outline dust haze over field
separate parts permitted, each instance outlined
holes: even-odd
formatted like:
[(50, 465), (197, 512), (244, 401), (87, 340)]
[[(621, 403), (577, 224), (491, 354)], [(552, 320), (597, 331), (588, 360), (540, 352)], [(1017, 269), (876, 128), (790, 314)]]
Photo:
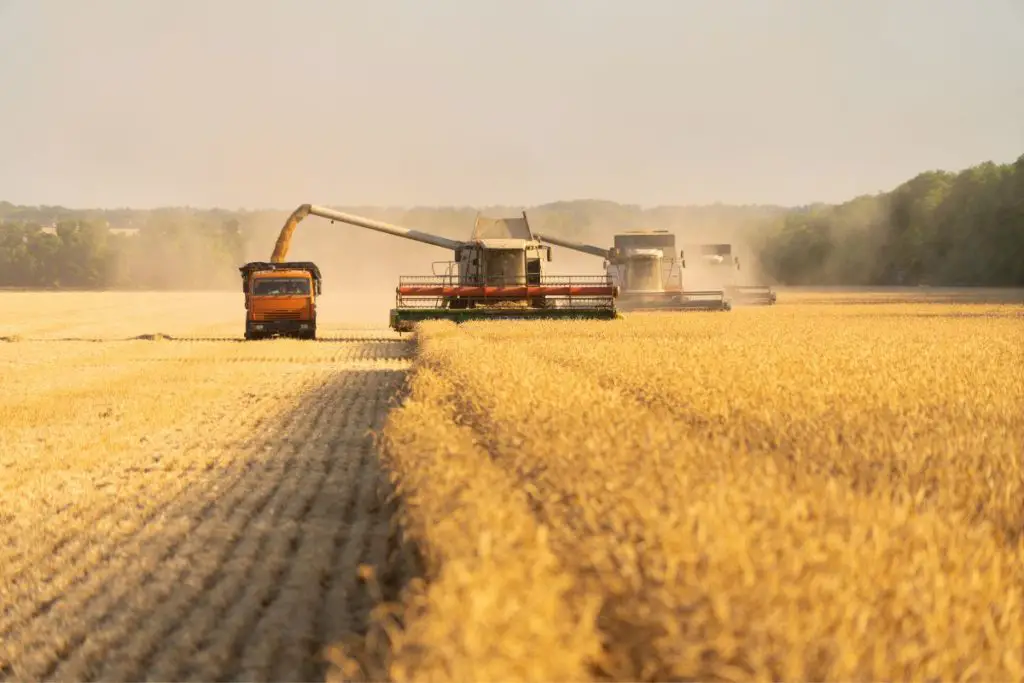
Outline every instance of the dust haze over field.
[[(670, 214), (678, 207), (800, 206), (870, 195), (930, 168), (964, 168), (1023, 148), (1024, 100), (1013, 65), (1022, 62), (1021, 10), (1014, 0), (983, 0), (982, 6), (895, 4), (873, 0), (846, 7), (780, 0), (767, 11), (697, 2), (593, 0), (584, 17), (571, 5), (486, 4), (432, 11), (410, 0), (366, 7), (324, 2), (251, 9), (237, 0), (224, 0), (214, 8), (172, 7), (108, 0), (87, 8), (8, 0), (0, 9), (0, 77), (12, 102), (0, 131), (2, 199), (24, 204), (87, 207), (223, 207), (281, 212), (273, 228), (300, 202), (352, 207), (502, 206), (536, 208), (576, 201), (609, 201), (603, 227), (586, 220), (534, 225), (553, 234), (607, 241), (612, 229), (669, 228), (683, 240), (704, 229)], [(447, 255), (347, 230), (324, 254), (331, 260), (324, 303), (369, 321), (390, 299), (393, 280), (402, 272), (429, 273), (429, 262)], [(174, 253), (140, 244), (120, 264), (155, 276), (108, 286), (168, 288), (193, 280), (230, 289), (235, 274), (203, 244)], [(699, 235), (699, 239), (742, 245), (740, 282), (755, 283), (756, 238)], [(551, 271), (600, 273), (600, 263), (559, 253)], [(848, 268), (853, 279), (871, 269), (879, 241), (868, 239), (867, 257)], [(302, 26), (301, 48), (279, 39), (280, 26)], [(452, 234), (464, 238), (470, 222), (459, 207)], [(392, 219), (431, 211), (379, 208)], [(313, 253), (303, 234), (296, 235), (296, 253)], [(270, 244), (248, 245), (254, 257), (264, 258)], [(36, 286), (63, 286), (49, 272)], [(247, 13), (247, 31), (237, 32), (237, 17)], [(41, 262), (53, 254), (42, 244), (37, 255)], [(81, 35), (104, 49), (85, 49)], [(331, 292), (353, 293), (343, 304)]]
[[(352, 323), (386, 325), (389, 311), (395, 304), (395, 289), (401, 275), (430, 275), (432, 262), (448, 262), (454, 258), (449, 250), (338, 222), (333, 223), (317, 216), (308, 216), (297, 225), (286, 259), (300, 261), (307, 260), (316, 262), (324, 277), (323, 294), (317, 301), (318, 313), (327, 319)], [(277, 226), (269, 223), (258, 244), (250, 241), (247, 258), (253, 260), (269, 260), (278, 231), (286, 223), (283, 217)], [(468, 239), (472, 225), (472, 221), (462, 231), (458, 225), (435, 231), (450, 237)], [(363, 209), (363, 215), (390, 222), (387, 212)]]
[[(310, 260), (316, 262), (324, 276), (324, 296), (318, 300), (318, 309), (330, 320), (364, 324), (386, 324), (388, 311), (395, 303), (394, 290), (401, 276), (443, 274), (453, 256), (450, 250), (315, 216), (306, 216), (295, 228), (286, 257), (290, 260)], [(733, 276), (737, 284), (762, 284), (757, 271), (756, 253), (747, 234), (760, 215), (752, 211), (749, 218), (740, 213), (723, 219), (697, 208), (642, 211), (639, 207), (609, 207), (604, 202), (580, 203), (589, 213), (575, 213), (559, 205), (525, 208), (532, 228), (536, 233), (546, 233), (606, 248), (612, 247), (614, 234), (625, 230), (669, 229), (677, 234), (677, 249), (703, 243), (731, 243), (742, 264), (741, 270), (710, 278), (696, 270), (683, 271), (686, 288), (721, 287)], [(342, 207), (347, 212), (463, 241), (471, 236), (476, 215), (514, 217), (525, 209), (518, 207), (388, 209), (377, 207)], [(246, 260), (269, 260), (275, 241), (290, 212), (281, 211), (261, 216), (246, 243)], [(603, 259), (554, 245), (551, 262), (545, 263), (546, 272), (553, 275), (603, 275)], [(690, 264), (698, 260), (688, 251)]]

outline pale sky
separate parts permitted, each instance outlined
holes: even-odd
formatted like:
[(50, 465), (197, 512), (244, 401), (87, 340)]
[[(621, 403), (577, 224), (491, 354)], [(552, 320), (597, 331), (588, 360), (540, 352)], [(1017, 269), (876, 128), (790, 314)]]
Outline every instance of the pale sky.
[(303, 202), (349, 205), (527, 205), (558, 200), (597, 198), (644, 205), (725, 202), (795, 204), (846, 199), (891, 188), (925, 169), (960, 169), (985, 160), (1011, 161), (1024, 152), (1024, 0), (362, 0), (0, 0), (0, 200), (91, 207), (178, 205), (290, 209)]

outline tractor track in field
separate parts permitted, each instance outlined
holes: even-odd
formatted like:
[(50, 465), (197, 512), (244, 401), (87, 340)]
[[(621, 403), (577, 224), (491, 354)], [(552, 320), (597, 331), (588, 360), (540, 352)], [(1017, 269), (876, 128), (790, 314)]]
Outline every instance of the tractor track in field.
[(324, 647), (365, 630), (375, 597), (359, 577), (360, 564), (374, 566), (386, 599), (417, 573), (417, 562), (394, 525), (387, 477), (381, 472), (370, 432), (381, 428), (392, 396), (402, 387), (411, 345), (360, 339), (328, 345), (304, 358), (290, 352), (253, 354), (256, 345), (239, 346), (237, 356), (163, 358), (168, 363), (263, 362), (267, 372), (303, 372), (305, 391), (287, 412), (274, 412), (274, 397), (256, 397), (214, 417), (195, 416), (201, 432), (215, 435), (207, 449), (201, 441), (182, 445), (172, 462), (157, 468), (125, 467), (111, 476), (117, 481), (110, 498), (76, 510), (74, 503), (54, 506), (56, 527), (41, 531), (38, 543), (19, 541), (6, 556), (0, 614), (0, 680), (314, 680), (325, 675)]

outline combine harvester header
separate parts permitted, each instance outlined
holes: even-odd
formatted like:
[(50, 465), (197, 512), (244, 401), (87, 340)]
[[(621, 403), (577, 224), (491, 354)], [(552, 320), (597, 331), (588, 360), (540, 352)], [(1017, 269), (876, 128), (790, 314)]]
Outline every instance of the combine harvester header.
[(485, 319), (610, 319), (617, 317), (616, 300), (618, 289), (608, 276), (546, 276), (543, 265), (551, 259), (551, 250), (533, 235), (525, 212), (518, 218), (488, 218), (477, 216), (470, 240), (460, 241), (306, 203), (295, 210), (282, 228), (271, 258), (272, 262), (283, 261), (298, 223), (309, 214), (451, 250), (454, 257), (452, 261), (434, 265), (434, 274), (427, 276), (401, 276), (396, 291), (396, 306), (390, 313), (390, 326), (397, 331), (409, 331), (416, 322), (434, 319), (446, 319), (458, 322)]
[(625, 231), (614, 236), (614, 246), (609, 249), (576, 242), (549, 235), (535, 235), (540, 241), (603, 258), (606, 273), (612, 282), (621, 288), (620, 304), (622, 311), (660, 310), (671, 311), (728, 311), (732, 307), (723, 290), (687, 290), (683, 288), (682, 273), (686, 261), (675, 256), (675, 236), (665, 230)]

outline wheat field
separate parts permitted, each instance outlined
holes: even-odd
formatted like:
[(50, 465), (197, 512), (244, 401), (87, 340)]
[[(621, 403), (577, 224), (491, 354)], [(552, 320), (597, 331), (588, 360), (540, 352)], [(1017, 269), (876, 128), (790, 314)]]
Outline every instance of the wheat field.
[[(322, 341), (241, 342), (241, 295), (197, 294), (4, 294), (0, 303), (0, 409), (0, 680), (322, 680), (325, 672), (324, 646), (364, 631), (371, 607), (415, 572), (415, 560), (396, 527), (372, 439), (409, 365), (410, 344), (384, 332), (325, 327)], [(377, 586), (360, 580), (358, 569), (363, 564), (380, 568)]]
[(408, 398), (385, 428), (384, 455), (403, 493), (405, 526), (423, 551), (427, 579), (407, 595), (402, 630), (395, 629), (390, 675), (408, 680), (1024, 680), (1024, 312), (1019, 293), (987, 303), (907, 303), (915, 294), (811, 294), (770, 309), (736, 309), (728, 314), (636, 315), (611, 323), (425, 325)]
[(1019, 293), (891, 292), (781, 292), (779, 306), (719, 313), (635, 314), (613, 322), (427, 324), (412, 340), (377, 329), (320, 323), (322, 340), (242, 342), (240, 294), (2, 293), (0, 303), (0, 680), (723, 680), (1024, 680), (1024, 296)]

